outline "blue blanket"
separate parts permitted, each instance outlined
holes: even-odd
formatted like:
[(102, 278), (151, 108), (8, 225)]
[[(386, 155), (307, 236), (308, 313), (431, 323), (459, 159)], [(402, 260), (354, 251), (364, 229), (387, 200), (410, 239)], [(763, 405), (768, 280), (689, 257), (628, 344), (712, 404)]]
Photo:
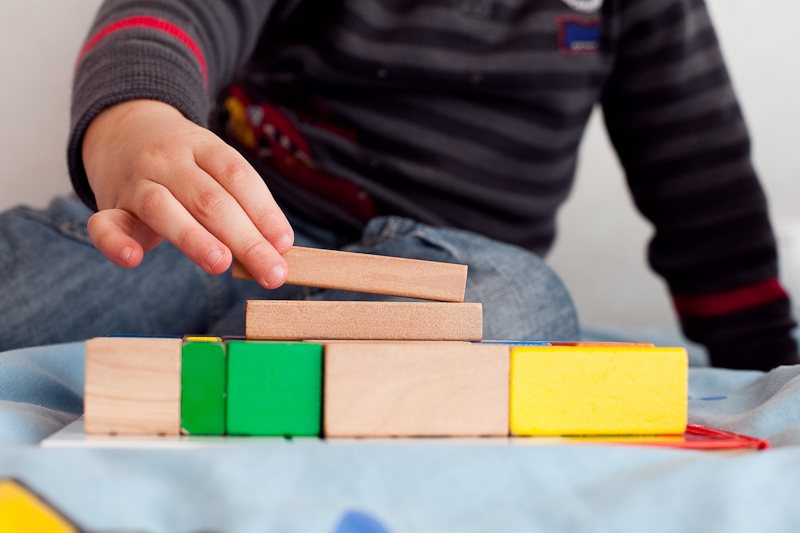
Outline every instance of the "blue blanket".
[(773, 450), (731, 457), (695, 451), (608, 446), (518, 446), (506, 443), (467, 444), (447, 441), (324, 442), (315, 439), (275, 440), (244, 446), (184, 450), (52, 449), (37, 447), (38, 442), (82, 414), (83, 343), (76, 343), (0, 353), (0, 477), (18, 477), (87, 530), (279, 532), (348, 533), (470, 531), (650, 531), (800, 531), (800, 367), (783, 367), (768, 373), (699, 368), (689, 369), (689, 422), (771, 439)]

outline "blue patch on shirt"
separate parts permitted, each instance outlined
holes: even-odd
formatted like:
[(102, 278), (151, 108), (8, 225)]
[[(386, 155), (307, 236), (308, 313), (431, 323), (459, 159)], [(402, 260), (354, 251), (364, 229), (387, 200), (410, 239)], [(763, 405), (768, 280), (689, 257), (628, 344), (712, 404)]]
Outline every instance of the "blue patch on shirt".
[(600, 27), (600, 18), (588, 18), (572, 16), (557, 16), (556, 19), (558, 26), (559, 49), (562, 53), (573, 54), (580, 54), (593, 53), (597, 51), (599, 47)]

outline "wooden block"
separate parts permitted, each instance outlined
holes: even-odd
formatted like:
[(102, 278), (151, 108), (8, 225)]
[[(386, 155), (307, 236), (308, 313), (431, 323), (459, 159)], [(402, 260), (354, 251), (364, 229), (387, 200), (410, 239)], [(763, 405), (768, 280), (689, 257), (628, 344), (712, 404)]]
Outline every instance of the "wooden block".
[(247, 302), (246, 323), (246, 337), (250, 339), (277, 340), (329, 339), (418, 340), (455, 340), (476, 341), (482, 338), (482, 305), (477, 303), (411, 302), (313, 301), (251, 300)]
[(600, 435), (623, 434), (681, 434), (687, 422), (687, 397), (688, 357), (683, 348), (607, 347), (533, 347), (512, 348), (511, 355), (511, 433), (519, 435)]
[(509, 399), (509, 351), (507, 347), (456, 342), (425, 342), (380, 343), (356, 342), (325, 344), (324, 387), (324, 433), (326, 437), (503, 436), (508, 435)]
[(181, 387), (181, 428), (183, 433), (201, 435), (222, 435), (225, 431), (226, 360), (225, 346), (214, 337), (207, 339), (185, 342), (182, 349)]
[(547, 341), (552, 346), (561, 346), (584, 347), (644, 347), (651, 348), (656, 346), (652, 343), (617, 342), (596, 341)]
[[(467, 275), (467, 266), (463, 265), (368, 254), (298, 247), (294, 247), (283, 256), (288, 265), (287, 283), (298, 285), (373, 293), (442, 301), (463, 302)], [(254, 279), (241, 263), (234, 261), (232, 273), (234, 278)]]
[(157, 434), (176, 435), (180, 433), (181, 417), (181, 357), (182, 339), (113, 337), (92, 339), (86, 342), (85, 393), (84, 401), (86, 434), (129, 434), (152, 435)]
[(228, 342), (228, 370), (227, 433), (233, 435), (307, 436), (319, 436), (321, 424), (322, 345), (309, 343), (277, 343), (242, 341)]
[(0, 531), (7, 533), (23, 532), (48, 533), (80, 533), (80, 529), (60, 513), (35, 492), (14, 479), (0, 479)]
[(594, 347), (656, 347), (651, 343), (614, 342), (596, 341), (564, 341), (530, 340), (484, 340), (483, 343), (500, 344), (510, 346), (560, 346), (583, 347), (591, 346)]

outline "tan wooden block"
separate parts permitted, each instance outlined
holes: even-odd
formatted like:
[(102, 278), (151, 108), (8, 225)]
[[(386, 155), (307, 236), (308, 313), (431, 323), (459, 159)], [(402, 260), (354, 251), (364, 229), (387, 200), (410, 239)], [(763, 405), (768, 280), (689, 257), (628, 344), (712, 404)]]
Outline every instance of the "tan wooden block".
[(408, 342), (404, 343), (333, 343), (325, 345), (323, 426), (326, 437), (406, 437), (507, 436), (509, 431), (509, 381), (510, 355), (508, 346), (449, 342)]
[(181, 361), (182, 339), (116, 337), (112, 338), (95, 338), (86, 342), (85, 392), (84, 399), (86, 434), (101, 434), (176, 435), (180, 433), (181, 419)]
[[(467, 266), (463, 265), (368, 254), (299, 247), (294, 247), (283, 256), (288, 265), (287, 284), (373, 293), (442, 301), (463, 302), (467, 275)], [(254, 279), (241, 263), (234, 261), (232, 273), (234, 278)]]
[(285, 300), (251, 300), (247, 302), (246, 319), (246, 339), (265, 340), (343, 339), (358, 340), (447, 340), (476, 341), (482, 339), (482, 303), (325, 301)]

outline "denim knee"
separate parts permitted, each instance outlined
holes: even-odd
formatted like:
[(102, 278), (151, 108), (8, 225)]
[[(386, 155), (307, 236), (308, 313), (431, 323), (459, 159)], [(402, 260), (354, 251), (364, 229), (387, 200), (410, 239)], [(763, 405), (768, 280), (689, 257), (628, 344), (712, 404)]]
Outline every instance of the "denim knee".
[(538, 256), (524, 249), (461, 230), (431, 227), (403, 217), (382, 217), (372, 220), (366, 227), (360, 242), (347, 248), (351, 250), (395, 256), (464, 264), (469, 267), (465, 301), (482, 302), (484, 309), (484, 339), (575, 339), (578, 335), (578, 320), (572, 300), (562, 281)]

